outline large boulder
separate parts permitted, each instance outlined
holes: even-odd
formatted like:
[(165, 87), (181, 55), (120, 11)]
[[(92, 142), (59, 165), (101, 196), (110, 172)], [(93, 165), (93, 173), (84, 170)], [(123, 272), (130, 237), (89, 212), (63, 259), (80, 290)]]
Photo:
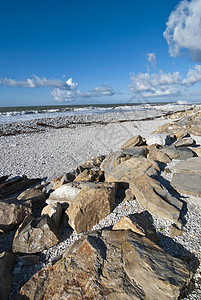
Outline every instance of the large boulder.
[(148, 157), (156, 161), (158, 161), (166, 164), (171, 162), (171, 158), (165, 153), (162, 151), (160, 151), (160, 148), (156, 145), (151, 145), (149, 148), (149, 152)]
[(104, 172), (97, 168), (92, 168), (90, 169), (85, 169), (79, 174), (78, 174), (74, 180), (74, 182), (77, 181), (93, 181), (91, 182), (95, 181), (99, 182), (100, 181), (104, 181)]
[(179, 172), (194, 173), (200, 173), (201, 175), (201, 157), (194, 157), (178, 163), (174, 166), (172, 168), (175, 172)]
[(11, 199), (4, 200), (0, 200), (0, 229), (2, 229), (4, 231), (8, 231), (12, 229), (17, 225), (21, 223), (27, 214), (31, 214), (31, 209), (29, 205), (24, 205), (19, 201), (15, 198), (11, 198)]
[(34, 299), (52, 299), (56, 300), (63, 299), (117, 299), (121, 300), (130, 299), (169, 300), (178, 299), (182, 290), (188, 285), (192, 277), (192, 275), (186, 263), (177, 258), (173, 257), (168, 254), (152, 241), (129, 230), (124, 230), (112, 231), (104, 230), (84, 235), (81, 239), (74, 243), (70, 249), (66, 251), (62, 259), (53, 266), (47, 266), (34, 275), (21, 289), (15, 297), (16, 300), (21, 299), (33, 300)]
[(20, 226), (17, 231), (14, 237), (12, 248), (13, 252), (17, 253), (16, 252), (29, 254), (40, 252), (53, 246), (57, 244), (59, 240), (55, 227), (50, 217), (47, 214), (39, 218), (35, 219), (30, 216), (26, 217), (24, 221)]
[(195, 152), (188, 148), (184, 147), (177, 148), (173, 146), (167, 146), (160, 148), (160, 151), (166, 154), (172, 159), (185, 160), (192, 157), (197, 156), (197, 154)]
[(121, 146), (121, 149), (124, 150), (127, 148), (132, 147), (144, 145), (146, 142), (146, 140), (142, 137), (139, 135), (137, 135), (131, 138), (127, 141)]
[(110, 214), (113, 209), (114, 204), (116, 196), (116, 191), (117, 187), (116, 183), (94, 182), (82, 182), (81, 185), (82, 187), (79, 194), (76, 199), (72, 202), (66, 212), (67, 212), (70, 226), (78, 233), (88, 230), (91, 230), (93, 226), (103, 219), (109, 214)]
[(8, 300), (9, 295), (12, 283), (12, 275), (15, 262), (16, 258), (14, 254), (6, 252), (2, 252), (1, 254), (0, 252), (0, 299), (3, 300)]
[(129, 183), (132, 187), (132, 183), (136, 180), (134, 179), (138, 177), (147, 174), (151, 176), (152, 175), (157, 175), (160, 170), (158, 163), (151, 159), (147, 159), (142, 157), (133, 157), (128, 160), (123, 162), (112, 169), (106, 178), (105, 181), (110, 182), (122, 182)]
[(191, 137), (185, 137), (177, 141), (173, 144), (176, 148), (181, 147), (185, 147), (192, 146), (196, 144), (196, 141)]
[(169, 219), (177, 224), (180, 224), (179, 219), (181, 208), (182, 210), (183, 203), (169, 193), (167, 189), (156, 180), (146, 175), (136, 178), (132, 185), (132, 191), (136, 198), (139, 204), (142, 208), (147, 210), (154, 216), (161, 218)]
[(124, 149), (122, 153), (125, 155), (127, 155), (137, 157), (147, 157), (148, 152), (149, 152), (147, 147), (145, 146), (137, 146), (135, 147), (129, 147), (125, 149)]
[(41, 207), (44, 203), (46, 198), (46, 193), (47, 192), (43, 191), (44, 186), (42, 185), (38, 185), (32, 188), (27, 189), (24, 191), (19, 195), (18, 195), (17, 199), (25, 203), (29, 203), (32, 209), (36, 209)]

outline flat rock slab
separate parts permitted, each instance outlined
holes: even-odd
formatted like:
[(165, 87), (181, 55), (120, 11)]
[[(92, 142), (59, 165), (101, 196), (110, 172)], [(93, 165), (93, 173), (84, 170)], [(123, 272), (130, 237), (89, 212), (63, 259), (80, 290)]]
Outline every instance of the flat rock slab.
[(171, 181), (171, 185), (179, 192), (186, 194), (194, 195), (199, 196), (201, 197), (201, 172), (199, 173), (189, 173), (184, 172), (180, 173), (175, 173)]
[(131, 299), (168, 300), (178, 299), (181, 290), (189, 283), (192, 276), (185, 262), (171, 256), (154, 243), (147, 238), (136, 234), (129, 230), (110, 231), (105, 230), (84, 235), (79, 241), (75, 242), (72, 246), (54, 266), (47, 266), (34, 275), (21, 289), (19, 293), (15, 296), (15, 300), (22, 299), (32, 300), (37, 299), (52, 299), (56, 300), (63, 299), (112, 299), (127, 300)]
[[(173, 167), (172, 169), (177, 172), (181, 172), (196, 173), (200, 173), (201, 175), (201, 157), (194, 157), (186, 160), (187, 161), (180, 162)], [(200, 183), (201, 185), (201, 182)]]
[(189, 158), (197, 156), (197, 154), (193, 151), (191, 149), (184, 147), (185, 148), (181, 148), (183, 147), (177, 148), (173, 146), (168, 146), (170, 147), (165, 146), (160, 149), (161, 152), (165, 153), (172, 159), (185, 160)]

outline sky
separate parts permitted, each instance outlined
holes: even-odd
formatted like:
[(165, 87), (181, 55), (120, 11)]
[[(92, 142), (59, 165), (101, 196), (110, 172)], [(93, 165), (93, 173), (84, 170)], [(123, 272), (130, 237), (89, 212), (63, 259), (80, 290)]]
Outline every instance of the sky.
[(1, 2), (0, 22), (0, 106), (20, 106), (72, 104), (121, 103), (185, 101), (201, 101), (201, 0), (185, 0), (181, 1), (173, 0), (164, 1), (160, 0), (72, 0), (47, 0), (23, 1), (10, 0)]

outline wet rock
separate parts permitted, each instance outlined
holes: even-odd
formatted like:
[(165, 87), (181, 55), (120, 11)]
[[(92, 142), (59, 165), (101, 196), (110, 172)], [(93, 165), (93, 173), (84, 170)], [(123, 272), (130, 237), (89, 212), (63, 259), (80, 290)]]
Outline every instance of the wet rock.
[(69, 225), (78, 233), (88, 230), (92, 230), (90, 229), (101, 220), (105, 218), (109, 214), (110, 214), (113, 209), (114, 204), (116, 196), (116, 191), (117, 187), (116, 183), (107, 183), (103, 182), (99, 183), (93, 182), (86, 182), (82, 183), (82, 187), (79, 194), (76, 199), (72, 202), (66, 212), (67, 212), (69, 219)]
[(12, 283), (12, 275), (15, 262), (16, 258), (14, 254), (6, 252), (2, 252), (1, 254), (0, 252), (0, 299), (3, 300), (7, 300), (9, 295)]
[(176, 198), (171, 195), (165, 187), (161, 185), (158, 181), (153, 179), (146, 175), (136, 178), (132, 185), (132, 190), (140, 206), (144, 209), (148, 210), (150, 214), (157, 217), (171, 220), (175, 222), (176, 224), (179, 223), (179, 219), (181, 208), (182, 210), (183, 203)]
[(162, 146), (169, 145), (171, 141), (170, 136), (171, 135), (165, 134), (153, 134), (149, 136), (146, 141), (147, 145), (151, 146), (153, 144), (161, 145)]
[(196, 142), (193, 138), (189, 137), (184, 137), (186, 138), (183, 138), (177, 141), (173, 144), (176, 148), (181, 147), (185, 147), (192, 146), (196, 144)]
[(139, 135), (137, 135), (133, 137), (127, 141), (121, 146), (121, 150), (125, 150), (127, 148), (138, 146), (144, 145), (146, 142), (146, 140), (142, 137)]
[(16, 252), (29, 254), (37, 253), (49, 248), (57, 244), (58, 242), (58, 235), (55, 227), (51, 219), (47, 214), (42, 217), (35, 219), (30, 216), (26, 217), (24, 221), (20, 226), (15, 234), (12, 246), (12, 250), (16, 253)]
[(190, 281), (192, 276), (186, 263), (169, 255), (152, 241), (129, 230), (110, 231), (104, 230), (101, 232), (94, 232), (84, 236), (78, 241), (64, 254), (62, 259), (53, 266), (47, 266), (34, 275), (21, 289), (15, 299), (17, 300), (23, 297), (30, 300), (36, 299), (137, 299), (147, 299), (152, 300), (159, 299), (163, 300), (172, 299), (178, 299), (180, 292)]
[(144, 215), (144, 211), (143, 213), (136, 213), (132, 215), (127, 216), (123, 216), (118, 222), (113, 225), (112, 230), (127, 230), (129, 229), (134, 232), (140, 235), (145, 236), (151, 240), (155, 242), (158, 242), (158, 237), (155, 229), (151, 223), (149, 221)]

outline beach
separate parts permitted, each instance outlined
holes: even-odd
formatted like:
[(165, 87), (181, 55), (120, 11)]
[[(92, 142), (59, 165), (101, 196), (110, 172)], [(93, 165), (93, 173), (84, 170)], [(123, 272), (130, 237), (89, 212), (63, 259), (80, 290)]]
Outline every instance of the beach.
[[(132, 112), (97, 114), (66, 117), (48, 118), (37, 120), (32, 120), (19, 123), (3, 124), (0, 127), (1, 132), (0, 141), (0, 157), (1, 163), (0, 176), (10, 175), (12, 177), (21, 175), (25, 175), (29, 178), (40, 178), (46, 183), (73, 170), (87, 160), (103, 155), (105, 156), (115, 151), (119, 151), (122, 145), (128, 140), (136, 135), (140, 135), (144, 138), (148, 138), (160, 126), (180, 118), (183, 112), (196, 110), (196, 106), (188, 106), (180, 108), (176, 106), (170, 110), (162, 109)], [(199, 236), (201, 232), (199, 220), (200, 220), (200, 198), (195, 196), (183, 195), (184, 197), (188, 197), (188, 210), (185, 217), (187, 221), (185, 227), (184, 234), (173, 239), (169, 238), (169, 228), (171, 222), (157, 218), (153, 218), (155, 227), (161, 238), (161, 246), (169, 253), (176, 255), (185, 256), (189, 251), (200, 260), (201, 256), (199, 241)], [(12, 299), (14, 294), (18, 291), (22, 284), (28, 280), (35, 272), (48, 264), (58, 260), (66, 249), (83, 235), (72, 233), (71, 236), (64, 234), (61, 242), (57, 245), (47, 250), (43, 251), (40, 257), (41, 261), (33, 267), (27, 266), (20, 268), (22, 280), (18, 277), (19, 261), (15, 266), (13, 286), (9, 299)], [(118, 205), (111, 214), (94, 227), (94, 231), (115, 224), (121, 217), (138, 212), (139, 208), (135, 200)], [(184, 299), (199, 299), (200, 295), (199, 274), (200, 270), (198, 269), (196, 275), (196, 287), (193, 292)], [(6, 236), (5, 245), (8, 246), (13, 237), (12, 232)], [(161, 176), (166, 180), (171, 180), (171, 174), (162, 172)], [(201, 137), (193, 136), (199, 146), (201, 143)], [(171, 168), (176, 162), (172, 161), (168, 167)], [(161, 227), (163, 231), (161, 235)], [(6, 250), (1, 246), (2, 250)]]

